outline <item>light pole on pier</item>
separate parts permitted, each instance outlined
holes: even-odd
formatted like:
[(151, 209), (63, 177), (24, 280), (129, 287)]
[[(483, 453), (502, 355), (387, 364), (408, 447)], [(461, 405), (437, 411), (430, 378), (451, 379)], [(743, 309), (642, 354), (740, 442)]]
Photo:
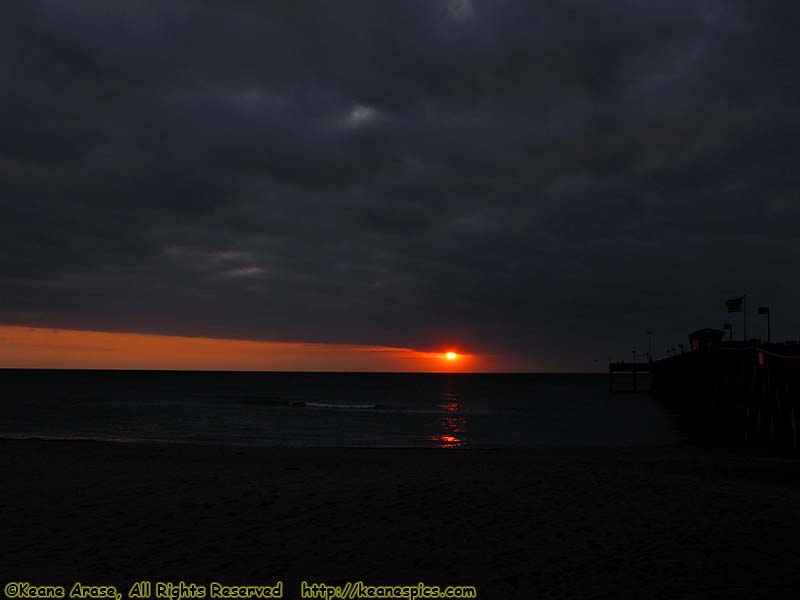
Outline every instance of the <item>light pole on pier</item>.
[(768, 339), (768, 343), (771, 343), (771, 312), (769, 306), (759, 306), (758, 309), (758, 315), (767, 315)]

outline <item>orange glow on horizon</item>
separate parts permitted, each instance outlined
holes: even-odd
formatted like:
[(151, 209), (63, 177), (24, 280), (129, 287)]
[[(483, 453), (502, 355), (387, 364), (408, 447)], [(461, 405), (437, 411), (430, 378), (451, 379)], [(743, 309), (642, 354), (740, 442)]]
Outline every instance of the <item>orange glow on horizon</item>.
[(446, 352), (446, 358), (451, 361), (454, 360), (458, 358), (458, 354), (455, 352), (450, 351), (452, 352)]
[[(424, 372), (471, 372), (491, 370), (492, 357), (448, 352), (443, 362), (441, 353), (420, 351), (402, 347), (349, 345), (343, 344), (253, 341), (213, 338), (24, 327), (0, 325), (0, 368), (123, 369), (164, 370), (323, 371)], [(459, 361), (450, 358), (453, 353)]]

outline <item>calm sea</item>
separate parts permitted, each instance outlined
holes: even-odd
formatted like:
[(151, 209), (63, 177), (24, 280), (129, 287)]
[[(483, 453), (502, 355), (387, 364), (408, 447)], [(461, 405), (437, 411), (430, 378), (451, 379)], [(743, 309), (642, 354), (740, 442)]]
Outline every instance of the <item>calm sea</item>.
[(609, 394), (605, 375), (517, 374), (242, 373), (201, 372), (0, 370), (0, 437), (111, 440), (125, 442), (154, 442), (283, 446), (492, 448), (498, 447), (638, 446), (672, 444), (679, 439), (666, 412), (646, 394)]

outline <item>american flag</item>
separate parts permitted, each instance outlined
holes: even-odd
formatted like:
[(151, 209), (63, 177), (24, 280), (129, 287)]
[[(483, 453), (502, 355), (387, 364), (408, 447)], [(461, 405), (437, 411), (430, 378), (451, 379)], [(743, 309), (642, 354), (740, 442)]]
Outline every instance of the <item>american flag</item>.
[(729, 313), (742, 312), (742, 307), (744, 296), (738, 298), (726, 300), (725, 304)]

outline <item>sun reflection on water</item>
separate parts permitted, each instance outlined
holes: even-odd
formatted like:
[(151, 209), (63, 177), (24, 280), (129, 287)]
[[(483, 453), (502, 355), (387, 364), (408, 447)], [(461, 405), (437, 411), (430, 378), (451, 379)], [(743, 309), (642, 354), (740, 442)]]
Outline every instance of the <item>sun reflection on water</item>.
[(437, 406), (445, 412), (437, 417), (439, 431), (430, 438), (441, 448), (456, 448), (466, 446), (466, 419), (463, 414), (459, 399), (457, 394), (448, 391), (445, 395), (445, 402)]

